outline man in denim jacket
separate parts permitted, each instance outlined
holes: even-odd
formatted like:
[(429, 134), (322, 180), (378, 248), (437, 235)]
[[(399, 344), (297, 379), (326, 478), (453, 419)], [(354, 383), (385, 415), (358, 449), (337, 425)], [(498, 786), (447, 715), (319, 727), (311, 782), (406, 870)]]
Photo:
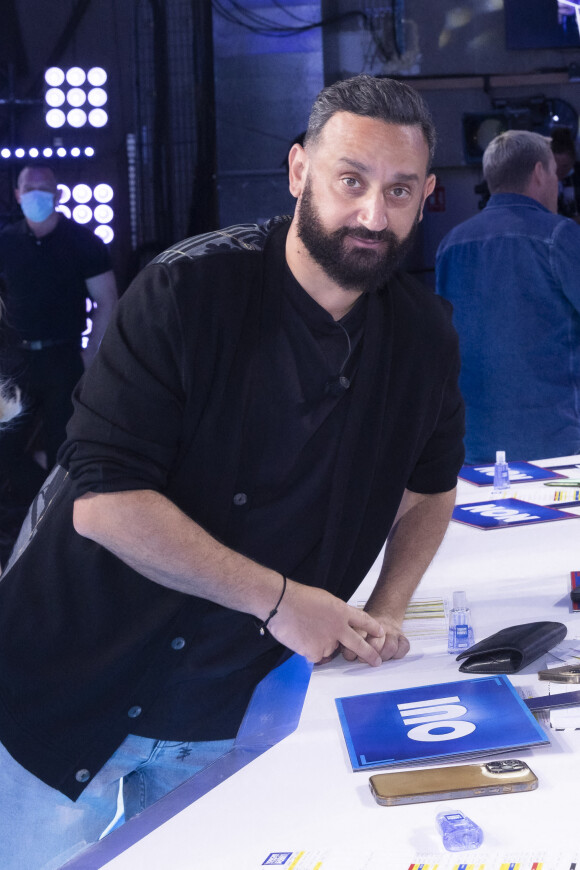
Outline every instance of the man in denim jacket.
[(580, 453), (580, 226), (557, 214), (558, 181), (549, 139), (533, 132), (512, 130), (499, 135), (488, 145), (483, 158), (483, 172), (492, 196), (483, 211), (452, 230), (442, 241), (437, 254), (437, 291), (454, 304), (454, 321), (460, 337), (462, 364), (460, 383), (466, 406), (466, 461), (473, 463), (493, 461), (497, 449), (505, 450), (509, 460), (528, 460)]

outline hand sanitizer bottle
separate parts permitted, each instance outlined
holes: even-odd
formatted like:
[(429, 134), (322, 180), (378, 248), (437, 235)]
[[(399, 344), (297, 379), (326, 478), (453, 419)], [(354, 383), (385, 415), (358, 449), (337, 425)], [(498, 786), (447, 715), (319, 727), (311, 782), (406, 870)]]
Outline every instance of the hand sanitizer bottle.
[(474, 635), (471, 616), (471, 612), (468, 606), (465, 591), (455, 591), (453, 594), (453, 607), (449, 614), (448, 649), (448, 653), (456, 653), (465, 650), (474, 644)]
[(442, 836), (445, 849), (449, 851), (460, 851), (478, 848), (483, 841), (483, 830), (460, 811), (454, 809), (438, 813), (436, 817), (437, 825)]
[(505, 491), (510, 489), (509, 465), (506, 461), (505, 451), (496, 451), (496, 459), (494, 467), (494, 475), (493, 494), (505, 493)]

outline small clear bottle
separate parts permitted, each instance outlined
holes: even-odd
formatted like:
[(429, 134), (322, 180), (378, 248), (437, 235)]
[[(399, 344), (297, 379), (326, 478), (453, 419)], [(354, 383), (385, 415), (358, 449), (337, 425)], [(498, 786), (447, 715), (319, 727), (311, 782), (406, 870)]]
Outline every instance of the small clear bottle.
[(478, 848), (483, 842), (483, 830), (460, 811), (452, 809), (438, 813), (436, 817), (437, 825), (442, 836), (444, 846), (446, 850), (455, 852)]
[(474, 635), (472, 622), (471, 611), (467, 604), (467, 600), (465, 591), (455, 591), (453, 594), (453, 606), (449, 613), (448, 648), (448, 653), (457, 653), (469, 648), (474, 642)]
[(499, 494), (504, 493), (511, 488), (510, 487), (509, 467), (506, 458), (505, 451), (496, 451), (496, 460), (494, 466), (494, 475), (493, 494)]

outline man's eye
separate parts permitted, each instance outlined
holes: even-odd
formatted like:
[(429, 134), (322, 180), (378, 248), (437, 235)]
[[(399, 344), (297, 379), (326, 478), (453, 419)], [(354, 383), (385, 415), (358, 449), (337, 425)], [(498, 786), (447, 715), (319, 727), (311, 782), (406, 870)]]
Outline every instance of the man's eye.
[(359, 186), (360, 186), (359, 182), (356, 178), (352, 177), (344, 177), (342, 180), (345, 185), (346, 186), (350, 188), (355, 188)]
[(391, 194), (396, 198), (403, 198), (409, 195), (409, 191), (405, 188), (401, 187), (396, 187), (391, 190)]

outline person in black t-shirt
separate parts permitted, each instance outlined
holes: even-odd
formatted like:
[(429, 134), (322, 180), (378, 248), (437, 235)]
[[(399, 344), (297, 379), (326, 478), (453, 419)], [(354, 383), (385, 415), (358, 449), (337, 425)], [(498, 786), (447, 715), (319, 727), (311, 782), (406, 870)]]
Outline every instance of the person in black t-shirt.
[[(55, 210), (59, 197), (55, 175), (48, 166), (26, 166), (19, 174), (15, 196), (23, 211), (24, 219), (4, 229), (0, 235), (0, 273), (3, 279), (0, 294), (5, 309), (0, 337), (0, 379), (13, 390), (19, 389), (25, 411), (10, 428), (2, 433), (0, 452), (0, 500), (5, 511), (9, 509), (14, 520), (3, 524), (18, 527), (28, 506), (56, 459), (56, 452), (66, 436), (66, 424), (72, 412), (71, 394), (86, 365), (95, 353), (117, 298), (116, 284), (107, 249), (98, 237)], [(86, 327), (86, 297), (97, 303), (91, 313), (92, 329), (87, 349), (81, 351), (81, 336)], [(47, 456), (45, 469), (33, 457), (33, 445)], [(12, 535), (5, 535), (5, 543), (0, 545), (0, 565), (5, 559)]]

